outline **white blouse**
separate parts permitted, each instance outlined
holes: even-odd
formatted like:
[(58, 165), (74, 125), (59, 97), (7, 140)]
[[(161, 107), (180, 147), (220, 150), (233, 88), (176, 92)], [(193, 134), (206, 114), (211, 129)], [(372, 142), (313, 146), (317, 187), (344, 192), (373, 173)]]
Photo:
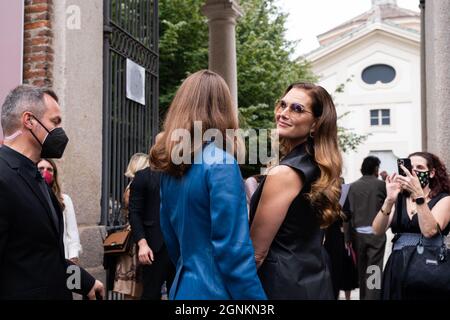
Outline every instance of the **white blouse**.
[(82, 252), (82, 248), (80, 242), (76, 217), (72, 200), (68, 195), (62, 193), (63, 200), (65, 205), (65, 209), (63, 213), (64, 225), (64, 232), (63, 239), (66, 259), (79, 258), (80, 253)]

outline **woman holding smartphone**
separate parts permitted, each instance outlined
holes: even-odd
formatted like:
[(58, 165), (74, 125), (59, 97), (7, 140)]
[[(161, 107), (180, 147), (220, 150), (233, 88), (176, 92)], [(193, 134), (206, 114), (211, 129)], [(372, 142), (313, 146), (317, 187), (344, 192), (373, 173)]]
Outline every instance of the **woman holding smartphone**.
[(390, 227), (395, 235), (392, 253), (385, 268), (382, 289), (382, 299), (389, 300), (434, 298), (432, 293), (414, 292), (408, 292), (403, 289), (403, 281), (402, 277), (406, 271), (404, 263), (407, 253), (406, 247), (417, 246), (422, 234), (427, 240), (440, 233), (447, 235), (450, 229), (450, 186), (449, 177), (445, 166), (439, 158), (433, 154), (426, 152), (417, 152), (409, 155), (412, 170), (408, 170), (405, 165), (406, 161), (399, 164), (399, 172), (403, 171), (405, 175), (399, 175), (395, 173), (387, 177), (386, 182), (387, 196), (384, 203), (374, 220), (372, 225), (374, 233), (378, 235), (383, 234)]

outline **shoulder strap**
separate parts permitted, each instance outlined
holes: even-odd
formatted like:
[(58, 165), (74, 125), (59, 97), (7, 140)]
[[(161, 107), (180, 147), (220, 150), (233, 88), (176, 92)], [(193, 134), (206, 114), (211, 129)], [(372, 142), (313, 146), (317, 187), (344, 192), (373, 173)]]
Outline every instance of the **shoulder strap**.
[(441, 200), (443, 198), (449, 195), (445, 193), (439, 193), (439, 194), (434, 197), (434, 198), (429, 201), (431, 202), (428, 202), (428, 207), (429, 205), (430, 210), (435, 206), (437, 202)]
[(401, 224), (401, 221), (403, 213), (403, 204), (404, 198), (402, 194), (399, 194), (398, 198), (397, 196), (397, 201), (395, 210), (397, 227), (399, 228)]

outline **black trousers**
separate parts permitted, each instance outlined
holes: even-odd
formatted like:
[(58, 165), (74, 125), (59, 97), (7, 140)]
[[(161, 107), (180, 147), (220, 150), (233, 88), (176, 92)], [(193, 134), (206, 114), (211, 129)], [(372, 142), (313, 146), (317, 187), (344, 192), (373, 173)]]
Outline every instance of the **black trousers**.
[(161, 300), (161, 287), (166, 280), (167, 292), (169, 292), (171, 286), (175, 275), (175, 268), (169, 257), (167, 249), (164, 245), (158, 252), (154, 254), (154, 260), (152, 265), (147, 265), (143, 266), (143, 292), (141, 298), (143, 300)]
[(386, 240), (386, 235), (377, 236), (372, 234), (365, 234), (354, 232), (353, 239), (355, 240), (356, 248), (360, 294), (360, 300), (379, 300), (381, 297), (381, 286), (382, 278), (383, 262)]

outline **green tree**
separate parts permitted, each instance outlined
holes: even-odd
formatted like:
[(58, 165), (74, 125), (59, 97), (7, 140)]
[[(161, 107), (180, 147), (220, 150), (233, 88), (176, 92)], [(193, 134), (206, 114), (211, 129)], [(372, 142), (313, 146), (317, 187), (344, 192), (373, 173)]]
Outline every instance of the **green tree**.
[(160, 41), (159, 45), (160, 59), (160, 105), (162, 113), (165, 113), (177, 89), (182, 81), (188, 74), (208, 67), (208, 27), (206, 17), (201, 14), (200, 9), (205, 0), (159, 0), (160, 26)]
[[(237, 25), (237, 54), (238, 76), (238, 97), (240, 109), (258, 106), (264, 116), (267, 107), (272, 108), (279, 97), (290, 83), (300, 80), (307, 80), (314, 81), (315, 79), (307, 64), (294, 62), (290, 57), (298, 43), (286, 40), (285, 35), (287, 14), (282, 12), (280, 8), (276, 6), (274, 0), (244, 0), (240, 2), (244, 15)], [(247, 119), (245, 110), (243, 112), (244, 118)]]

